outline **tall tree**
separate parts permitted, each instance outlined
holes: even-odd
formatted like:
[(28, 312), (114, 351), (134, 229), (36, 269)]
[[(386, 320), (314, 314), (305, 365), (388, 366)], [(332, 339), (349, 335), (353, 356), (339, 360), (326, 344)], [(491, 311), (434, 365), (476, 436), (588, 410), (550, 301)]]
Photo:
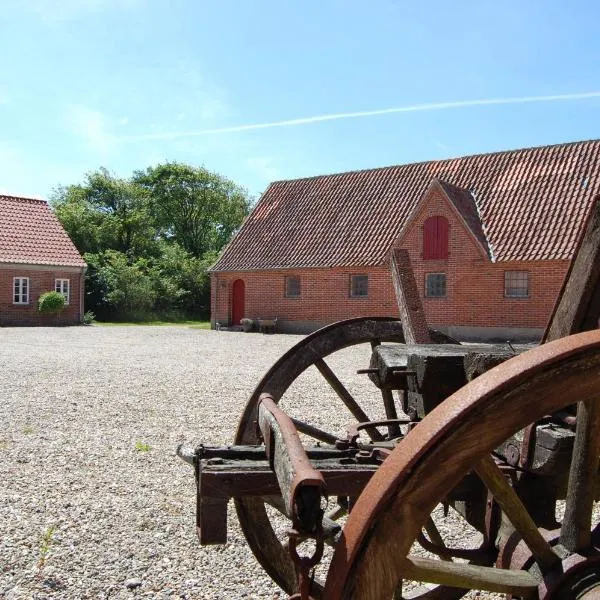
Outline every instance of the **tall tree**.
[(96, 252), (100, 250), (110, 249), (125, 253), (131, 257), (147, 253), (157, 237), (156, 222), (151, 212), (147, 190), (131, 181), (113, 176), (104, 167), (98, 170), (87, 174), (83, 184), (79, 184), (57, 188), (51, 197), (51, 202), (59, 219), (81, 252)]
[(219, 251), (229, 240), (249, 211), (251, 200), (246, 191), (231, 181), (202, 167), (198, 167), (172, 162), (150, 167), (145, 171), (139, 171), (134, 174), (133, 181), (147, 190), (154, 208), (153, 212), (157, 217), (162, 227), (165, 237), (174, 239), (183, 248), (195, 257), (202, 257), (208, 252)]

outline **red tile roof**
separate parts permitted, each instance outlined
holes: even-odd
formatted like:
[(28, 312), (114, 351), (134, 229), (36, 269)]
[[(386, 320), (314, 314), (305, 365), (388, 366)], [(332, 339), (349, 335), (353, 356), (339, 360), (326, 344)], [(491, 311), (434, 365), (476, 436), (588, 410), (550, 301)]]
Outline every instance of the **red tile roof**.
[(41, 200), (0, 195), (0, 263), (11, 263), (43, 265), (84, 267), (85, 263), (73, 243), (52, 211), (45, 201)]
[(461, 202), (465, 202), (464, 189), (468, 191), (477, 208), (493, 261), (553, 259), (571, 259), (582, 222), (600, 185), (600, 140), (588, 141), (418, 163), (271, 183), (253, 211), (212, 269), (218, 271), (340, 266), (362, 266), (383, 264), (412, 210), (435, 178), (463, 190)]
[(451, 184), (447, 182), (436, 179), (461, 216), (473, 235), (481, 245), (486, 254), (491, 255), (488, 241), (484, 231), (476, 202), (470, 191)]

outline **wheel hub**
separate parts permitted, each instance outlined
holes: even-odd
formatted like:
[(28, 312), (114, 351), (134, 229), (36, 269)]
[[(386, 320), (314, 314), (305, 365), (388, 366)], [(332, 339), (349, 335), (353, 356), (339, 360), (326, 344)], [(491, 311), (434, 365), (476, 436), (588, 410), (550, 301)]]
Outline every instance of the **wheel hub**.
[(561, 559), (552, 570), (541, 573), (530, 550), (523, 541), (518, 541), (512, 536), (503, 544), (497, 562), (498, 566), (505, 569), (524, 569), (530, 571), (535, 577), (543, 579), (539, 587), (539, 600), (587, 600), (600, 599), (600, 548), (592, 547), (585, 555), (569, 552), (559, 543), (560, 533), (559, 529), (548, 531), (541, 529), (543, 536), (552, 546), (556, 553)]

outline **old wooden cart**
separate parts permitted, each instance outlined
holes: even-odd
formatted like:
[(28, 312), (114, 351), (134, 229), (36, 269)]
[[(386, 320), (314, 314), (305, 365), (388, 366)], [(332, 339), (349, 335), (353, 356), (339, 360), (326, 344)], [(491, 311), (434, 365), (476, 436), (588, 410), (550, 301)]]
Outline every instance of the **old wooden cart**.
[[(393, 257), (393, 271), (402, 319), (356, 319), (327, 327), (305, 338), (281, 358), (262, 379), (243, 412), (233, 447), (180, 447), (179, 454), (194, 465), (198, 489), (197, 524), (201, 543), (226, 543), (227, 502), (233, 497), (242, 531), (254, 553), (269, 575), (294, 598), (365, 599), (419, 598), (425, 600), (460, 598), (470, 590), (541, 599), (600, 598), (600, 531), (593, 505), (598, 495), (600, 439), (600, 203), (592, 213), (542, 345), (519, 355), (509, 344), (490, 346), (462, 345), (425, 327), (406, 255), (399, 251)], [(329, 425), (311, 422), (311, 405), (320, 399), (311, 397), (295, 409), (303, 418), (293, 418), (281, 409), (288, 391), (314, 366), (347, 409), (347, 415), (332, 414)], [(371, 358), (358, 375), (378, 394), (382, 418), (372, 419), (373, 402), (367, 408), (357, 400), (357, 394), (333, 372), (334, 354), (356, 344), (367, 344)], [(460, 520), (460, 544), (444, 526), (444, 519)], [(350, 415), (355, 421), (343, 430)], [(325, 555), (324, 566), (314, 569)]]

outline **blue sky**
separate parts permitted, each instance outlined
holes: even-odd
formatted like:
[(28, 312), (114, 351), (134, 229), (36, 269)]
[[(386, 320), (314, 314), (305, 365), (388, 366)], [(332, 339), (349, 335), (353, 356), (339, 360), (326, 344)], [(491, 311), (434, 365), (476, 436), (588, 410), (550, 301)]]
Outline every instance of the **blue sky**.
[[(182, 161), (216, 170), (258, 195), (273, 180), (600, 137), (600, 6), (597, 2), (518, 0), (491, 1), (307, 0), (0, 0), (0, 192), (47, 197), (56, 185), (80, 182), (86, 172), (104, 166), (121, 177), (161, 161)], [(529, 98), (527, 102), (477, 104), (477, 101)], [(377, 114), (392, 107), (403, 111)]]

